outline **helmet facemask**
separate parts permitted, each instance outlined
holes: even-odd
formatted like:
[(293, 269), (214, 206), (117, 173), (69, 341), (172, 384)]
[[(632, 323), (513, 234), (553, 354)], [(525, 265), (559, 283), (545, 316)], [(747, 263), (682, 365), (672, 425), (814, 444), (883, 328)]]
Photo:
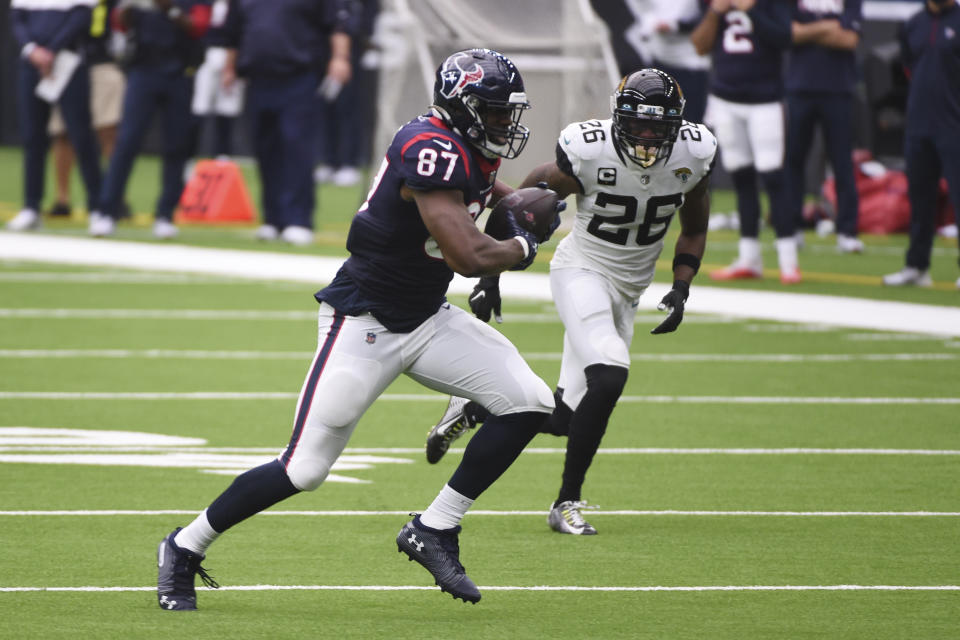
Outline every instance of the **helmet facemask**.
[(652, 105), (638, 105), (635, 112), (629, 105), (614, 110), (614, 128), (618, 145), (631, 160), (647, 169), (659, 160), (668, 158), (678, 134), (681, 120), (667, 120), (663, 118), (664, 107)]
[(522, 112), (530, 107), (525, 94), (522, 79), (511, 61), (497, 52), (487, 49), (473, 49), (452, 54), (438, 67), (434, 91), (434, 109), (476, 149), (489, 159), (500, 157), (510, 159), (517, 157), (524, 148), (529, 137), (529, 129), (519, 123)]
[(468, 140), (488, 158), (499, 157), (510, 159), (517, 157), (525, 146), (529, 138), (529, 128), (519, 122), (524, 110), (531, 108), (524, 93), (512, 93), (508, 101), (499, 101), (485, 100), (475, 95), (468, 95), (463, 100), (464, 108), (470, 113), (474, 123), (464, 133)]
[(647, 169), (661, 159), (666, 161), (669, 157), (682, 125), (682, 115), (685, 102), (682, 92), (672, 77), (656, 69), (643, 69), (623, 79), (611, 99), (611, 110), (613, 114), (613, 130), (615, 143), (631, 161)]

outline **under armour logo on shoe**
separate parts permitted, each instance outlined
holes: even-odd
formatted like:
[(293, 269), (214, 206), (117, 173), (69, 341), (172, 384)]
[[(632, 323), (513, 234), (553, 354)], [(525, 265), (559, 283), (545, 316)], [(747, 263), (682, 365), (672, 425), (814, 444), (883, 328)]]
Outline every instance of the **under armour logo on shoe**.
[(166, 608), (171, 610), (175, 608), (177, 604), (177, 601), (168, 599), (167, 595), (163, 595), (160, 599), (160, 605)]
[(422, 551), (422, 550), (425, 545), (423, 542), (418, 541), (415, 534), (411, 534), (407, 541), (410, 544), (415, 547), (418, 553)]

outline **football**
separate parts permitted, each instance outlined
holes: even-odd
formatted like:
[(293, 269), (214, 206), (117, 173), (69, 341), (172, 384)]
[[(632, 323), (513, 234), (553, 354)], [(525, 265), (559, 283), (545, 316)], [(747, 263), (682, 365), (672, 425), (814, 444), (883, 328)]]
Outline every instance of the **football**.
[(559, 196), (555, 191), (541, 187), (530, 187), (516, 190), (502, 198), (491, 211), (484, 230), (485, 233), (499, 240), (505, 240), (513, 235), (506, 220), (506, 216), (512, 216), (519, 226), (533, 233), (541, 243), (549, 236), (553, 224), (563, 207), (558, 207)]

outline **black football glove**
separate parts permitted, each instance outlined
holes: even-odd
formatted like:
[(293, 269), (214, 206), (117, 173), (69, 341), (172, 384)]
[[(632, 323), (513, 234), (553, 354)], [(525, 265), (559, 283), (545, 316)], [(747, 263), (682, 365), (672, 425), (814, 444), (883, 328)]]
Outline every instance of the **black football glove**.
[(512, 215), (506, 215), (504, 219), (509, 229), (509, 233), (511, 237), (521, 237), (526, 241), (527, 251), (527, 255), (517, 263), (508, 269), (514, 271), (524, 270), (532, 264), (536, 256), (538, 248), (538, 241), (535, 234), (521, 227), (513, 217)]
[[(538, 240), (542, 243), (548, 241), (561, 223), (560, 213), (564, 211), (567, 207), (566, 201), (559, 199), (555, 207), (555, 215), (548, 230), (544, 236)], [(544, 189), (550, 188), (546, 182), (541, 181), (536, 184), (536, 187)]]
[(675, 280), (673, 284), (673, 288), (663, 297), (657, 308), (662, 311), (669, 310), (669, 314), (666, 319), (651, 331), (652, 334), (659, 334), (672, 332), (676, 330), (682, 321), (685, 303), (689, 295), (689, 283), (682, 280)]
[(468, 300), (470, 308), (477, 318), (485, 322), (490, 322), (491, 311), (497, 323), (503, 323), (501, 312), (501, 296), (499, 288), (499, 276), (489, 276), (480, 278)]

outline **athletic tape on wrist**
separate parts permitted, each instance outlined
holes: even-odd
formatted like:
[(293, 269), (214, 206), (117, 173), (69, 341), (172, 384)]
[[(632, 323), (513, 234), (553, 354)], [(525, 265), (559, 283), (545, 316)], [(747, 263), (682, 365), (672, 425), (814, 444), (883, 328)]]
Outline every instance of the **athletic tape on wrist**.
[(519, 241), (523, 249), (523, 259), (525, 259), (529, 256), (530, 252), (530, 247), (528, 241), (523, 236), (514, 236), (515, 240)]
[(687, 253), (682, 253), (675, 255), (672, 265), (674, 270), (679, 265), (684, 265), (692, 268), (695, 274), (697, 273), (701, 265), (701, 260), (693, 254)]

